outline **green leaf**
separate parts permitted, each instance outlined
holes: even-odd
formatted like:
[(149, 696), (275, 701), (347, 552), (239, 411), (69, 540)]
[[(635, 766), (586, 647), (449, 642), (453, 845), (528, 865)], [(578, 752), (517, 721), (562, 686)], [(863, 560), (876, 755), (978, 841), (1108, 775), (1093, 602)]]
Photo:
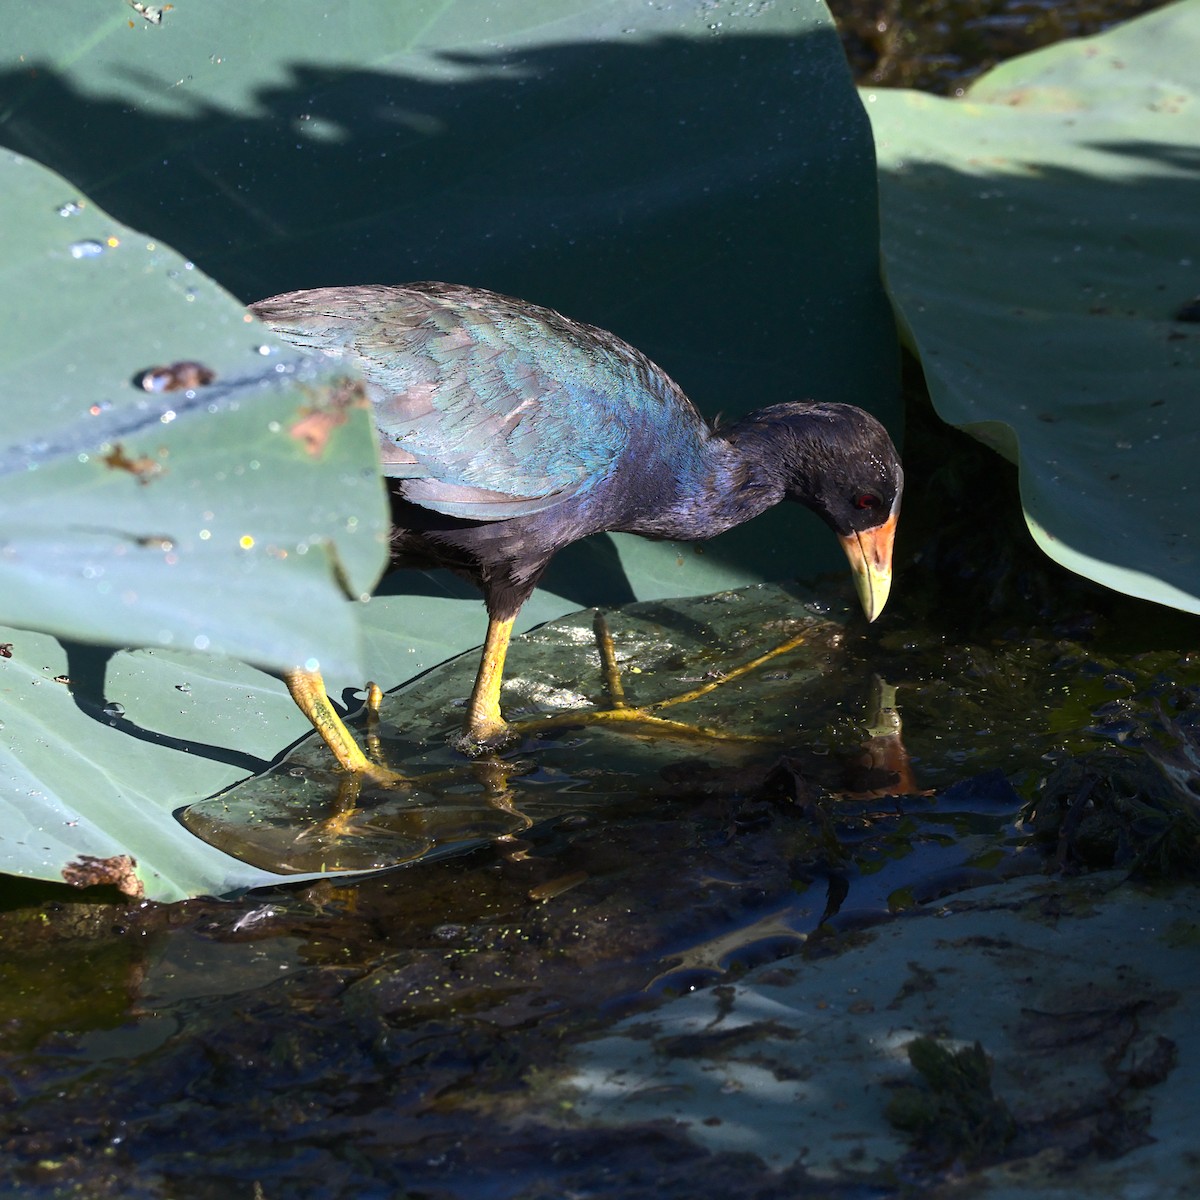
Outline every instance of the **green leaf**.
[[(284, 669), (315, 658), (334, 670), (360, 671), (359, 629), (345, 594), (369, 591), (385, 561), (386, 515), (370, 411), (353, 385), (286, 349), (224, 292), (173, 251), (121, 225), (48, 170), (7, 151), (0, 156), (0, 266), (13, 307), (0, 327), (5, 435), (0, 447), (0, 614), (4, 655), (0, 660), (0, 865), (10, 872), (60, 880), (84, 861), (133, 858), (150, 893), (161, 898), (236, 887), (265, 879), (184, 834), (170, 811), (182, 794), (227, 783), (231, 766), (254, 767), (255, 758), (225, 751), (222, 771), (199, 742), (204, 722), (194, 722), (173, 745), (163, 728), (182, 694), (161, 679), (129, 693), (117, 663), (145, 663), (146, 655), (89, 650), (78, 643), (205, 649)], [(223, 725), (217, 737), (225, 747), (241, 746), (254, 719), (244, 710), (230, 723), (228, 689), (244, 677), (264, 676), (239, 664), (176, 654), (171, 665), (176, 683), (212, 663), (221, 679), (196, 686)], [(144, 371), (184, 360), (201, 363), (213, 381), (156, 393), (136, 386)], [(116, 877), (116, 868), (85, 864), (81, 879)], [(257, 752), (270, 756), (279, 732)]]
[[(51, 7), (14, 11), (0, 53), (0, 143), (42, 162), (69, 181), (46, 215), (65, 230), (104, 210), (144, 234), (136, 255), (152, 276), (144, 242), (169, 243), (244, 302), (297, 287), (434, 278), (481, 285), (534, 300), (616, 331), (658, 360), (708, 412), (734, 414), (771, 402), (808, 396), (861, 403), (897, 424), (896, 348), (890, 312), (878, 278), (877, 200), (869, 130), (825, 7), (761, 6), (719, 16), (698, 6), (648, 6), (640, 0), (466, 1), (372, 5), (344, 20), (315, 0), (292, 0), (285, 21), (273, 3), (181, 0), (153, 26), (126, 5), (65, 0)], [(113, 656), (86, 694), (61, 695), (52, 715), (63, 738), (83, 738), (94, 769), (60, 770), (51, 744), (33, 760), (31, 787), (49, 797), (45, 821), (95, 819), (104, 839), (60, 838), (44, 862), (14, 851), (5, 868), (55, 878), (71, 845), (96, 856), (134, 845), (151, 894), (161, 897), (247, 886), (268, 877), (227, 859), (201, 858), (175, 872), (168, 814), (261, 766), (304, 730), (280, 683), (235, 663), (158, 650)], [(299, 641), (320, 661), (335, 699), (370, 676), (389, 688), (480, 642), (485, 618), (477, 596), (457, 579), (409, 572), (392, 576), (371, 603), (325, 618), (312, 608), (302, 580), (279, 585), (277, 611), (210, 631), (196, 602), (169, 645), (193, 645), (199, 632), (231, 654), (274, 638), (253, 661), (281, 663)], [(805, 512), (776, 512), (702, 549), (603, 537), (562, 553), (522, 616), (522, 628), (586, 605), (708, 592), (845, 566), (835, 540)], [(170, 340), (111, 366), (109, 400), (144, 366), (199, 357), (224, 381), (257, 375), (232, 355), (192, 339), (198, 296), (177, 319), (172, 301), (135, 302), (146, 332)], [(306, 481), (305, 496), (367, 523), (334, 544), (356, 595), (372, 571), (346, 557), (375, 536), (356, 496)], [(115, 259), (71, 260), (67, 284), (31, 283), (38, 345), (63, 287)], [(212, 584), (205, 566), (194, 595), (232, 588), (247, 559), (238, 544)], [(140, 504), (172, 475), (141, 483), (126, 470), (99, 472)], [(328, 647), (352, 619), (362, 634), (366, 670)], [(305, 531), (241, 528), (232, 516), (221, 531), (284, 547)], [(168, 425), (152, 441), (122, 444), (132, 462), (157, 452)], [(239, 354), (268, 339), (234, 321)], [(95, 715), (117, 699), (126, 712), (111, 728)], [(58, 218), (57, 204), (84, 199), (81, 217)], [(210, 475), (229, 451), (214, 441)], [(22, 668), (38, 678), (45, 653)], [(99, 779), (112, 802), (89, 793)], [(139, 840), (152, 824), (158, 844)]]
[[(386, 512), (377, 473), (369, 406), (359, 391), (285, 349), (235, 301), (174, 252), (121, 225), (46, 169), (10, 153), (0, 155), (0, 264), (12, 309), (0, 326), (0, 373), (3, 377), (4, 434), (0, 446), (0, 621), (85, 642), (197, 648), (286, 669), (314, 656), (341, 670), (357, 665), (357, 633), (344, 594), (369, 592), (385, 563)], [(173, 378), (166, 368), (185, 359), (215, 376), (211, 382)], [(148, 393), (137, 379), (157, 366), (170, 389)]]
[(1174, 316), (1200, 289), (1196, 212), (1200, 165), (1200, 97), (1195, 66), (1200, 52), (1200, 1), (1186, 0), (1096, 38), (1067, 42), (1013, 61), (984, 76), (960, 101), (907, 93), (866, 92), (879, 152), (886, 270), (891, 292), (940, 414), (1019, 462), (1022, 498), (1029, 527), (1047, 554), (1071, 569), (1119, 591), (1200, 613), (1200, 531), (1196, 519), (1196, 447), (1200, 438), (1200, 334)]
[(11, 874), (61, 881), (88, 856), (101, 860), (131, 856), (147, 896), (165, 901), (202, 893), (226, 893), (272, 882), (274, 878), (199, 842), (178, 823), (173, 810), (196, 795), (217, 789), (248, 770), (262, 769), (281, 741), (297, 738), (307, 730), (302, 715), (267, 675), (237, 662), (172, 651), (111, 652), (60, 642), (49, 635), (22, 630), (0, 630), (5, 656), (0, 663), (0, 870)]

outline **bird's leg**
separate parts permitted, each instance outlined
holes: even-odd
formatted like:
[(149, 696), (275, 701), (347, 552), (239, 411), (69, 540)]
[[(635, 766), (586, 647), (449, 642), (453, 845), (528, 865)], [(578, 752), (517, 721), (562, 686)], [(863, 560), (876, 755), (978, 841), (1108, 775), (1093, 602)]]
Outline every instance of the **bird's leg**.
[(379, 737), (380, 715), (383, 693), (380, 687), (373, 681), (366, 684), (367, 695), (365, 704), (366, 716), (366, 740), (371, 759), (376, 763), (384, 762), (384, 755)]
[(328, 698), (321, 673), (298, 668), (285, 674), (284, 679), (292, 698), (319, 734), (344, 770), (360, 778), (369, 778), (380, 783), (395, 783), (403, 781), (403, 776), (378, 762), (374, 762), (365, 755)]
[(691, 724), (658, 715), (660, 709), (695, 700), (752, 672), (774, 658), (796, 648), (807, 639), (800, 634), (712, 680), (680, 694), (643, 706), (632, 706), (627, 701), (611, 634), (603, 614), (596, 612), (594, 629), (608, 706), (600, 709), (570, 711), (506, 722), (500, 708), (501, 682), (515, 618), (490, 616), (487, 635), (468, 708), (463, 734), (457, 741), (457, 749), (472, 757), (508, 741), (516, 734), (537, 733), (557, 727), (619, 722), (667, 735), (736, 741), (762, 741), (753, 735), (733, 733), (710, 726)]
[(500, 711), (500, 691), (505, 661), (516, 616), (500, 619), (490, 616), (487, 634), (474, 687), (470, 698), (462, 741), (465, 749), (485, 747), (502, 741), (508, 736), (509, 728)]
[[(331, 815), (298, 835), (297, 841), (314, 837), (338, 838), (364, 831), (363, 820), (370, 821), (370, 815), (358, 807), (364, 786), (420, 786), (460, 777), (462, 769), (445, 769), (417, 775), (405, 775), (386, 765), (378, 731), (382, 691), (374, 682), (366, 684), (366, 740), (370, 756), (364, 753), (328, 699), (320, 672), (298, 669), (284, 675), (290, 694), (325, 742), (344, 771), (339, 780)], [(527, 767), (496, 761), (492, 763), (473, 763), (471, 769), (481, 783), (491, 805), (513, 815), (527, 827), (533, 823), (515, 808), (507, 780)], [(501, 666), (504, 654), (503, 645), (500, 650)], [(421, 818), (414, 814), (412, 819), (419, 822)]]

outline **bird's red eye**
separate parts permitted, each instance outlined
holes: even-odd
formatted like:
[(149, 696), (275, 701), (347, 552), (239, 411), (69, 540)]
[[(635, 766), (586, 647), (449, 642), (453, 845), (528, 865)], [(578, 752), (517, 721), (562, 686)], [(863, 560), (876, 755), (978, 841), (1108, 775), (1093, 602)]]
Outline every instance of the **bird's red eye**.
[(858, 509), (874, 509), (880, 507), (882, 502), (877, 495), (869, 493), (865, 493), (857, 496), (854, 501), (855, 505)]

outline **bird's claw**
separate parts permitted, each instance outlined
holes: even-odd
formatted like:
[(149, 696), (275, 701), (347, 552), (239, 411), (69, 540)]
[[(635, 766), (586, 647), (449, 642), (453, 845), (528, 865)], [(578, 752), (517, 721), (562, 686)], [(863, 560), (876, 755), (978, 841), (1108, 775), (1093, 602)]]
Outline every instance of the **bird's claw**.
[(510, 746), (520, 738), (521, 730), (516, 726), (503, 721), (478, 728), (469, 726), (451, 740), (452, 749), (470, 759), (479, 759), (498, 752)]

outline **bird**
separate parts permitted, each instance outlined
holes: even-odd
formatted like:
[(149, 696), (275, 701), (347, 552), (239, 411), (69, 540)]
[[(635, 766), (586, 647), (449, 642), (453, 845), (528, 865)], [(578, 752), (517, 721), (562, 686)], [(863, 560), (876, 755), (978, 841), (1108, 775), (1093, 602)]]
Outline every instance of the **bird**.
[[(537, 304), (471, 286), (419, 281), (402, 285), (358, 285), (291, 291), (251, 304), (250, 311), (284, 341), (356, 369), (372, 403), (391, 506), (391, 552), (395, 566), (446, 567), (476, 584), (486, 605), (488, 627), (460, 744), (476, 749), (500, 746), (511, 734), (500, 707), (501, 680), (514, 622), (556, 551), (593, 533), (622, 531), (653, 539), (700, 541), (740, 525), (784, 500), (798, 502), (816, 513), (842, 542), (868, 622), (880, 615), (891, 587), (893, 547), (903, 488), (901, 459), (883, 425), (861, 407), (833, 401), (793, 400), (770, 404), (727, 424), (707, 421), (668, 374), (630, 344), (611, 333)], [(382, 771), (361, 750), (327, 697), (320, 672), (298, 668), (283, 675), (291, 694), (345, 771), (370, 776)]]

